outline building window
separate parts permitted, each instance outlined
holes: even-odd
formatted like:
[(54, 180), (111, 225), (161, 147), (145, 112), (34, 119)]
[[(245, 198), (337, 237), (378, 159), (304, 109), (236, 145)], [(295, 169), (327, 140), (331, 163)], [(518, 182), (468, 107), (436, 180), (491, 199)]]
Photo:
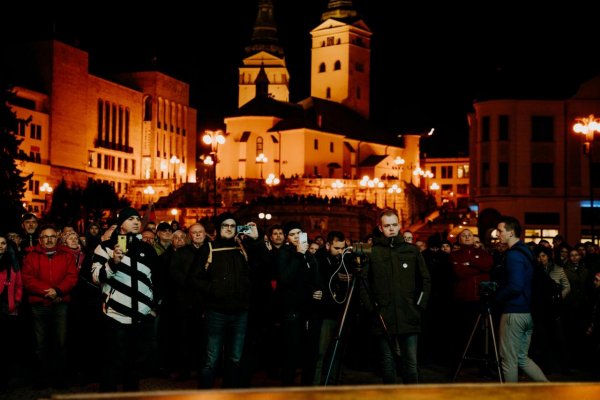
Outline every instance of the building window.
[(257, 155), (264, 152), (264, 142), (262, 137), (260, 136), (256, 138), (256, 153)]
[(326, 71), (326, 67), (325, 63), (321, 63), (319, 66), (319, 73), (327, 72)]
[[(526, 228), (524, 231), (524, 242), (532, 242), (539, 243), (539, 241), (543, 239), (548, 240), (550, 243), (554, 237), (559, 234), (558, 229), (531, 228), (530, 228)], [(555, 213), (529, 213), (525, 212), (525, 222), (528, 218), (532, 214), (540, 214), (534, 218), (537, 220), (540, 218), (546, 217), (555, 220), (555, 217), (560, 217)], [(533, 225), (548, 225), (550, 219), (546, 219), (546, 221), (538, 224), (531, 224), (526, 222), (524, 224)], [(555, 224), (558, 225), (558, 222)]]
[(498, 140), (503, 141), (507, 141), (508, 139), (509, 125), (509, 116), (507, 115), (500, 115), (498, 118)]
[(469, 178), (469, 165), (467, 164), (460, 166), (457, 167), (457, 178), (461, 179), (465, 178)]
[(334, 37), (329, 37), (326, 39), (327, 45), (327, 46), (331, 46), (334, 45), (335, 41), (334, 43)]
[(333, 153), (334, 151), (334, 143), (332, 142), (330, 142), (330, 152)]
[(334, 64), (334, 70), (341, 70), (341, 62), (338, 60), (336, 60)]
[(314, 146), (314, 150), (318, 150), (318, 139), (314, 139), (313, 146)]
[(144, 99), (144, 121), (151, 121), (152, 119), (152, 97), (148, 96)]
[(531, 187), (538, 188), (550, 188), (554, 187), (554, 163), (532, 163), (531, 168)]
[(326, 98), (329, 99), (331, 98), (331, 88), (328, 87), (326, 90)]
[(468, 195), (468, 184), (457, 184), (457, 194), (462, 195)]
[(554, 139), (554, 116), (531, 116), (531, 134), (532, 132), (531, 140), (534, 142), (552, 142)]
[(441, 178), (444, 179), (452, 179), (453, 175), (453, 166), (442, 166), (441, 169)]
[(484, 116), (483, 118), (482, 116), (481, 127), (481, 141), (484, 142), (488, 142), (490, 139), (490, 117), (488, 116)]
[(509, 167), (508, 163), (504, 162), (500, 162), (498, 165), (498, 186), (501, 187), (508, 187), (509, 179)]
[(481, 186), (482, 187), (489, 187), (490, 183), (490, 170), (489, 163), (486, 162), (482, 164)]

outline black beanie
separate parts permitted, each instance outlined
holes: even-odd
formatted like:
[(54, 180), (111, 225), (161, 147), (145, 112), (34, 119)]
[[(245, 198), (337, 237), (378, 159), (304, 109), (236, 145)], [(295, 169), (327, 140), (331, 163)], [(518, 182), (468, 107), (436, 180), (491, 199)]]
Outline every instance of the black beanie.
[(136, 216), (141, 218), (140, 215), (137, 210), (131, 207), (127, 207), (123, 209), (118, 213), (117, 222), (117, 227), (120, 228), (123, 223), (124, 222), (128, 219), (133, 216)]
[(293, 221), (288, 221), (290, 222), (286, 222), (283, 227), (284, 234), (287, 238), (287, 236), (291, 230), (296, 229), (300, 229), (302, 232), (302, 228), (299, 222)]
[(232, 213), (228, 212), (224, 212), (218, 216), (216, 222), (216, 226), (217, 232), (218, 232), (223, 222), (228, 219), (232, 219), (237, 222), (237, 221), (235, 217)]

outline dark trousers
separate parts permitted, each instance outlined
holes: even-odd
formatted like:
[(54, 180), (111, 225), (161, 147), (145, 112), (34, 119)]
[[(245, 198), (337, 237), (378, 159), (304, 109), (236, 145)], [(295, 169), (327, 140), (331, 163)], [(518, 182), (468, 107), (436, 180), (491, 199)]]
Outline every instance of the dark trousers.
[(144, 321), (131, 324), (123, 324), (105, 315), (103, 323), (105, 347), (103, 353), (103, 369), (100, 387), (100, 392), (112, 392), (117, 391), (117, 385), (122, 382), (124, 391), (135, 391), (139, 390), (140, 371), (142, 366), (149, 356), (148, 352), (153, 334), (154, 318), (148, 317)]

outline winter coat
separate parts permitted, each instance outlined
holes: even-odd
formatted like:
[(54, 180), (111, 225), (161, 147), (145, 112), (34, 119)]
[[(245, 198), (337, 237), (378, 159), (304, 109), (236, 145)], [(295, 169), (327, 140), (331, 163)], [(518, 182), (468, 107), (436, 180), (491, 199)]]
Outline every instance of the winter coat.
[(386, 238), (375, 238), (367, 271), (369, 292), (362, 291), (361, 296), (367, 307), (379, 312), (385, 323), (389, 334), (406, 334), (419, 333), (421, 329), (421, 313), (426, 306), (430, 295), (431, 285), (430, 276), (423, 257), (417, 247), (404, 241), (401, 236)]
[(23, 261), (22, 275), (24, 286), (29, 294), (28, 298), (30, 304), (34, 304), (51, 305), (53, 301), (45, 297), (45, 290), (52, 288), (56, 290), (57, 296), (61, 298), (63, 302), (70, 302), (70, 293), (77, 283), (78, 277), (78, 273), (73, 255), (65, 251), (59, 247), (55, 247), (55, 254), (47, 254), (47, 249), (38, 244), (25, 257)]
[[(23, 287), (21, 271), (12, 265), (7, 268), (0, 271), (0, 297), (3, 296), (6, 290), (8, 302), (8, 314), (15, 315), (18, 313), (18, 307), (22, 300), (23, 296)], [(9, 267), (10, 269), (10, 281), (9, 278)], [(6, 253), (3, 257), (9, 256)]]
[(477, 248), (470, 246), (462, 245), (459, 250), (450, 253), (450, 261), (452, 265), (455, 278), (453, 296), (455, 300), (470, 302), (474, 302), (479, 300), (479, 288), (480, 282), (490, 280), (490, 272), (493, 266), (493, 258), (486, 250)]

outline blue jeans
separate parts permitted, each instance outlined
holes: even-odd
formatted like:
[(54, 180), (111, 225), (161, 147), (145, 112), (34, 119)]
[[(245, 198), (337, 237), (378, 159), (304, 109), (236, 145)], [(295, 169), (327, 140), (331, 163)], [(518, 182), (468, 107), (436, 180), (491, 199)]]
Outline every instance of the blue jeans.
[(52, 304), (47, 306), (43, 305), (32, 305), (32, 315), (34, 330), (36, 341), (36, 349), (35, 353), (40, 363), (41, 371), (40, 378), (50, 376), (50, 372), (54, 369), (54, 378), (60, 381), (65, 379), (67, 360), (66, 340), (67, 330), (67, 304), (62, 302)]
[(417, 358), (417, 334), (408, 334), (404, 335), (389, 335), (389, 341), (386, 335), (378, 335), (383, 383), (387, 384), (396, 383), (396, 359), (398, 349), (401, 357), (401, 372), (403, 383), (407, 384), (412, 383), (418, 383)]
[(248, 313), (244, 312), (233, 314), (225, 314), (214, 311), (207, 311), (205, 315), (206, 317), (206, 333), (207, 339), (204, 362), (200, 376), (199, 387), (204, 388), (210, 388), (214, 385), (215, 370), (223, 348), (225, 346), (224, 387), (240, 387), (240, 361), (242, 356), (247, 325)]

